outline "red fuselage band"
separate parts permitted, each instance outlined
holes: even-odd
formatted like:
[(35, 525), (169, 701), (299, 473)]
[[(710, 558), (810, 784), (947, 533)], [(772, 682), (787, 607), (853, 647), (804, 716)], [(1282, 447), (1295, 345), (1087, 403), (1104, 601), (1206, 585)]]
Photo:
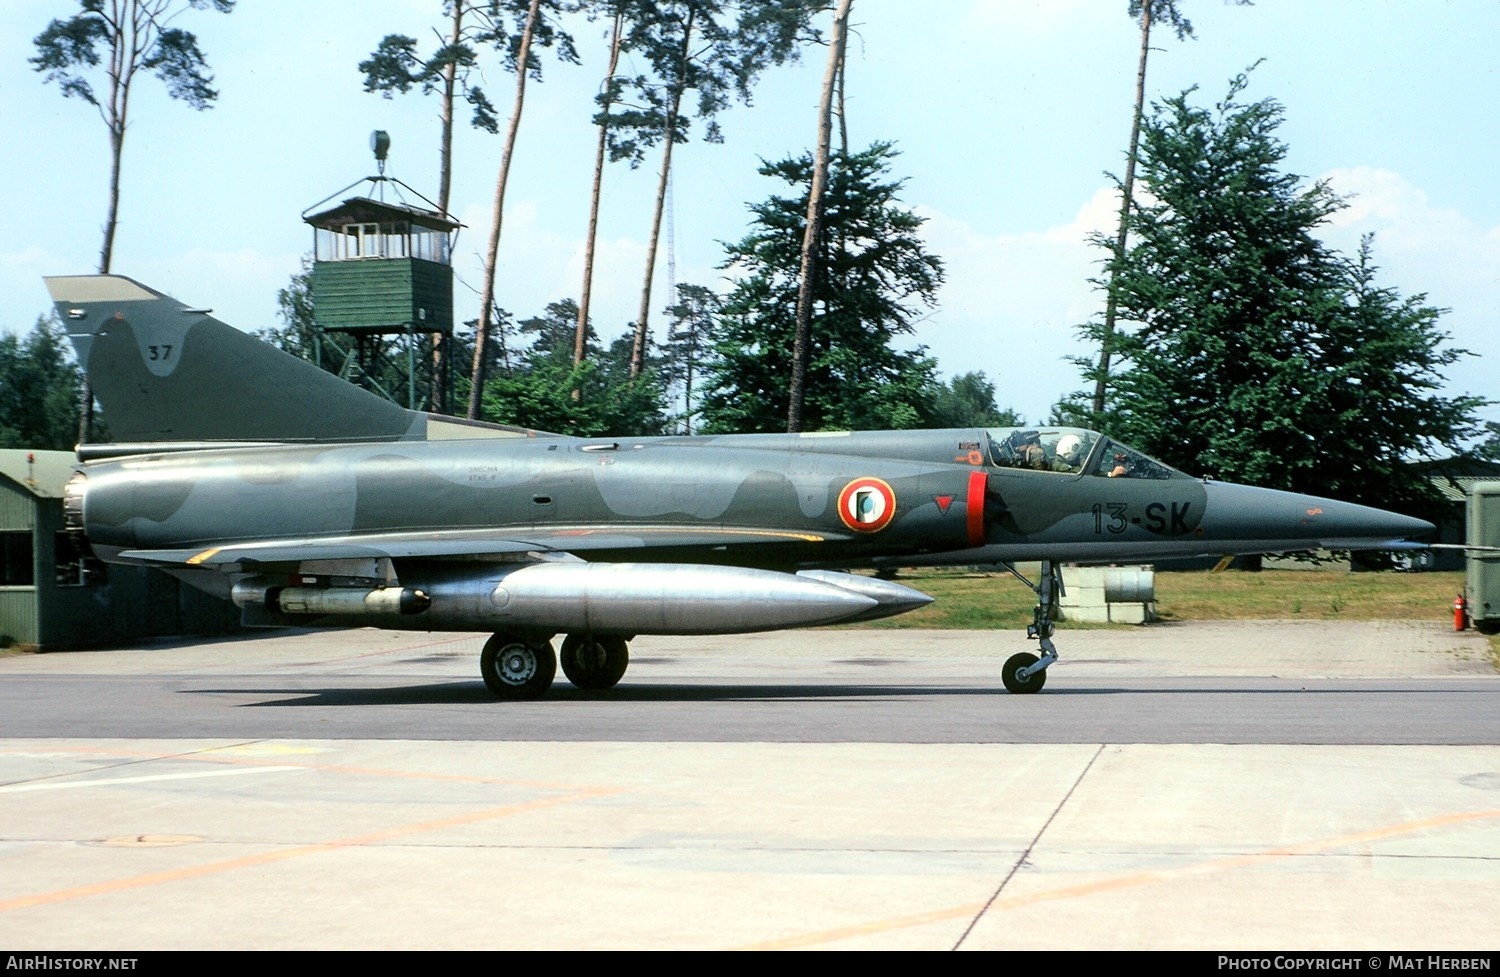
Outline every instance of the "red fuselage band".
[(984, 510), (987, 475), (981, 471), (969, 472), (966, 506), (967, 518), (967, 535), (969, 545), (973, 547), (983, 546), (985, 539)]

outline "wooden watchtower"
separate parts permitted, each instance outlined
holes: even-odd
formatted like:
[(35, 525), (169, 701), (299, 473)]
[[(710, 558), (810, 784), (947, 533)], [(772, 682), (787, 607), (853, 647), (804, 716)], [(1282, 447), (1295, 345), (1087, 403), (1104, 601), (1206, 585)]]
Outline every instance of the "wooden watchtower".
[[(312, 283), (315, 358), (319, 364), (408, 408), (447, 413), (451, 396), (450, 352), (453, 334), (451, 249), (461, 224), (406, 184), (384, 174), (389, 138), (378, 130), (371, 138), (380, 174), (356, 182), (302, 212), (303, 221), (314, 228)], [(345, 196), (363, 186), (364, 193)]]

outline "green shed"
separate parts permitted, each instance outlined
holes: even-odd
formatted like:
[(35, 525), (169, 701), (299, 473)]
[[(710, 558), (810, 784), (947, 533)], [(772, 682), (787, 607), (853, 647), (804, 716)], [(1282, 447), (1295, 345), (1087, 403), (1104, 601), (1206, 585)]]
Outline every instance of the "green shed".
[(0, 646), (16, 646), (45, 651), (104, 646), (144, 637), (194, 633), (225, 633), (239, 629), (239, 611), (228, 602), (197, 591), (164, 574), (145, 568), (103, 564), (87, 555), (63, 529), (63, 489), (73, 473), (75, 458), (70, 452), (0, 449)]
[(1500, 633), (1500, 554), (1495, 549), (1500, 546), (1500, 481), (1488, 481), (1470, 486), (1468, 497), (1467, 545), (1472, 548), (1466, 553), (1466, 593), (1470, 615), (1476, 628), (1486, 634)]

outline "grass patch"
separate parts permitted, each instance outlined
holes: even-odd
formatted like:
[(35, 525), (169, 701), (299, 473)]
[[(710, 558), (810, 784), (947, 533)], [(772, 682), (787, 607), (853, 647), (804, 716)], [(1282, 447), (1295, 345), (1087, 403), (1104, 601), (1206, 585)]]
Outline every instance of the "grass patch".
[[(1257, 573), (1230, 570), (1216, 574), (1208, 571), (1166, 571), (1155, 574), (1158, 616), (1167, 621), (1298, 619), (1345, 620), (1410, 620), (1451, 621), (1453, 598), (1464, 588), (1463, 572), (1421, 573), (1351, 573), (1344, 571), (1267, 570)], [(1023, 628), (1032, 621), (1033, 593), (1008, 573), (960, 569), (937, 568), (902, 571), (897, 581), (937, 598), (933, 605), (903, 615), (857, 625), (868, 628), (996, 629)], [(1132, 625), (1084, 625), (1069, 622), (1065, 627), (1126, 627)]]
[(1194, 621), (1304, 618), (1326, 620), (1416, 620), (1451, 621), (1453, 598), (1465, 588), (1463, 572), (1395, 573), (1351, 573), (1344, 571), (1269, 570), (1260, 572), (1157, 572), (1155, 579), (1159, 614), (1164, 620)]
[(936, 598), (934, 604), (894, 617), (856, 624), (850, 627), (877, 629), (948, 629), (965, 630), (1020, 629), (1031, 622), (1035, 598), (1031, 591), (1007, 572), (986, 572), (969, 569), (932, 568), (902, 571), (896, 581)]

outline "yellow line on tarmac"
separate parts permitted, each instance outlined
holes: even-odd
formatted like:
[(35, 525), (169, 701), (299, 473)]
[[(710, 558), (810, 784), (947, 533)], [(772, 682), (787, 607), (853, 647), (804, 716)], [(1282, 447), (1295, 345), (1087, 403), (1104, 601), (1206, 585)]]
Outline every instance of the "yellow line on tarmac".
[(195, 866), (97, 883), (0, 901), (0, 912), (4, 912), (142, 888), (259, 866), (309, 855), (376, 844), (403, 837), (496, 819), (607, 795), (617, 792), (614, 788), (591, 788), (576, 791), (570, 794), (468, 813), (447, 818), (401, 826), (321, 843), (305, 845)]

